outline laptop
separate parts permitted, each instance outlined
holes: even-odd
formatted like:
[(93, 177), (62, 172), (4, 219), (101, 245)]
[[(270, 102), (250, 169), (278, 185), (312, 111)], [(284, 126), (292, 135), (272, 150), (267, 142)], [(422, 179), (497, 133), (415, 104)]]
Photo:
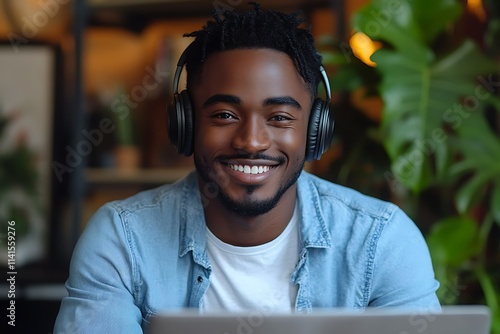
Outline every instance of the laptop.
[(394, 308), (376, 309), (368, 309), (361, 311), (342, 309), (321, 309), (308, 314), (281, 313), (263, 314), (258, 312), (238, 313), (212, 313), (200, 314), (196, 311), (190, 310), (164, 312), (152, 317), (147, 333), (152, 334), (423, 334), (489, 334), (491, 317), (489, 309), (485, 306), (445, 306), (439, 311), (399, 309)]

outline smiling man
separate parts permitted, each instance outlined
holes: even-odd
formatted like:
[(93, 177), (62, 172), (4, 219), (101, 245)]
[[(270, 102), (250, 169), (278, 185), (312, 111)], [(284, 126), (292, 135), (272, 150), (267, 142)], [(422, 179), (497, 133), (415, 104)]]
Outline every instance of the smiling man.
[(223, 241), (234, 245), (253, 246), (268, 242), (277, 237), (286, 227), (292, 216), (296, 201), (296, 182), (304, 165), (308, 119), (312, 102), (311, 95), (289, 56), (276, 50), (260, 48), (231, 50), (215, 54), (206, 60), (198, 85), (194, 85), (191, 90), (196, 113), (195, 120), (194, 161), (200, 178), (199, 182), (201, 191), (209, 184), (217, 185), (218, 195), (205, 206), (205, 217), (208, 228)]
[[(151, 316), (160, 311), (177, 308), (196, 308), (203, 311), (309, 312), (316, 308), (335, 307), (361, 308), (386, 306), (439, 308), (435, 292), (437, 288), (426, 243), (416, 225), (396, 206), (320, 179), (302, 171), (305, 161), (319, 158), (331, 140), (333, 123), (328, 102), (316, 97), (318, 85), (323, 82), (329, 92), (328, 82), (310, 32), (299, 27), (301, 21), (297, 15), (262, 10), (255, 4), (255, 10), (243, 13), (227, 12), (211, 21), (201, 30), (187, 35), (196, 38), (181, 57), (174, 79), (175, 93), (174, 102), (169, 111), (169, 136), (181, 154), (194, 156), (196, 171), (179, 182), (141, 193), (128, 199), (107, 204), (97, 212), (87, 226), (74, 251), (67, 287), (69, 296), (63, 300), (54, 333), (70, 331), (100, 333), (140, 333), (147, 325)], [(178, 80), (184, 66), (188, 73), (187, 89), (178, 93)]]

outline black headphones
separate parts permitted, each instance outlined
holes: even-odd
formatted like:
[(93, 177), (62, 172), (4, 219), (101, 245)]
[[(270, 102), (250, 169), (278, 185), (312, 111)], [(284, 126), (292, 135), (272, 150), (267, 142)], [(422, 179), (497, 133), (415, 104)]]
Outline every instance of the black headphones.
[[(177, 152), (186, 156), (190, 156), (193, 152), (194, 126), (194, 112), (188, 91), (184, 90), (178, 93), (180, 76), (186, 60), (186, 49), (181, 56), (178, 62), (173, 81), (174, 97), (173, 104), (169, 105), (167, 109), (168, 132), (171, 143), (177, 148)], [(326, 91), (326, 102), (319, 98), (315, 98), (309, 119), (306, 152), (305, 157), (307, 161), (319, 160), (321, 156), (329, 147), (333, 138), (334, 121), (333, 114), (330, 109), (331, 95), (329, 81), (326, 72), (321, 65), (319, 71)]]

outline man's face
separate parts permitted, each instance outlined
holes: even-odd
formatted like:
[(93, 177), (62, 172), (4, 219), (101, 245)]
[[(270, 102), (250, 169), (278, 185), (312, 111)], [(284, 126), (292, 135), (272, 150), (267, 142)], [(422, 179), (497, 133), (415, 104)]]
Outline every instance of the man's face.
[(194, 105), (195, 125), (194, 159), (197, 170), (201, 178), (200, 188), (204, 197), (214, 197), (223, 204), (225, 208), (242, 216), (256, 216), (267, 212), (277, 205), (284, 194), (290, 191), (296, 191), (295, 183), (304, 165), (308, 121), (311, 105), (311, 96), (290, 57), (283, 53), (268, 49), (238, 49), (212, 54), (203, 65), (200, 81), (193, 84), (190, 93)]

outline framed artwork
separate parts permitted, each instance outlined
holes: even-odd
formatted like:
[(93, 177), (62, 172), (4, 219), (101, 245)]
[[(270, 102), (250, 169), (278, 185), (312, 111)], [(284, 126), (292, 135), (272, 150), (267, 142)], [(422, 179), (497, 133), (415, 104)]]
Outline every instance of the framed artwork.
[(56, 50), (52, 45), (28, 44), (14, 48), (9, 44), (0, 44), (0, 254), (3, 258), (1, 263), (3, 267), (15, 260), (16, 268), (45, 257), (49, 247), (48, 242), (49, 222), (52, 193), (52, 178), (50, 165), (52, 160), (54, 112), (55, 114)]

